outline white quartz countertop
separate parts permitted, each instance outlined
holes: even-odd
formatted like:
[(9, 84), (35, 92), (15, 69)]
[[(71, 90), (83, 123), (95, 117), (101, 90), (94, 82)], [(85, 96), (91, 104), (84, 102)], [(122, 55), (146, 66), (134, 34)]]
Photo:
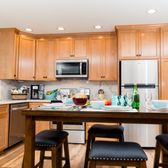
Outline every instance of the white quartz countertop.
[(51, 102), (51, 100), (44, 100), (46, 99), (42, 100), (34, 100), (30, 99), (26, 100), (12, 100), (8, 99), (10, 100), (4, 100), (0, 101), (0, 104), (11, 104), (20, 103), (29, 102), (27, 103), (32, 102), (45, 102), (43, 103), (47, 102)]

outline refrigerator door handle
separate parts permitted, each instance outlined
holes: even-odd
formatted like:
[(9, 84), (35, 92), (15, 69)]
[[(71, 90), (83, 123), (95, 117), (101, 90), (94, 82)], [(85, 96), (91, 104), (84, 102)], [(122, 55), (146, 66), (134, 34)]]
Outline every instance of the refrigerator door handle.
[[(154, 84), (139, 84), (141, 83), (137, 84), (137, 87), (140, 88), (154, 88), (158, 87)], [(134, 84), (125, 84), (120, 87), (129, 88), (133, 88), (134, 86)]]

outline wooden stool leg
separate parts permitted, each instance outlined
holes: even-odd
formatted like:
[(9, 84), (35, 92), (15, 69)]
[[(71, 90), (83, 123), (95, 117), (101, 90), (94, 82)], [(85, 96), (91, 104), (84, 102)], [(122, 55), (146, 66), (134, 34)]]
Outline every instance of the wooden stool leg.
[(66, 138), (64, 143), (64, 147), (65, 159), (65, 166), (66, 168), (70, 168), (70, 164), (69, 151), (68, 143), (68, 139)]
[(57, 156), (57, 151), (55, 147), (53, 147), (52, 150), (52, 155), (51, 153), (52, 157), (51, 155), (52, 161), (52, 168), (56, 168), (56, 156), (57, 158), (56, 154)]
[(142, 162), (140, 164), (140, 168), (147, 168), (146, 161)]
[(43, 168), (44, 162), (45, 151), (43, 150), (41, 150), (40, 153), (40, 164), (39, 168)]
[(96, 168), (96, 161), (89, 161), (89, 168)]
[(156, 142), (155, 154), (154, 159), (154, 168), (158, 168), (160, 156), (160, 146), (158, 142)]
[(85, 158), (84, 168), (88, 168), (88, 163), (89, 157), (88, 159), (89, 155), (90, 147), (91, 140), (89, 139), (91, 139), (89, 135), (88, 138), (86, 149)]

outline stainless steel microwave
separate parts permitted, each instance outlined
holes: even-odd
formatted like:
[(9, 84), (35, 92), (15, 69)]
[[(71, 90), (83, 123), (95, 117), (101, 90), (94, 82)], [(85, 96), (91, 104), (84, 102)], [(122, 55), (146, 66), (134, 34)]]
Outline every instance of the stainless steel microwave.
[(60, 60), (56, 60), (55, 70), (56, 76), (56, 78), (87, 78), (88, 76), (88, 59), (72, 59), (68, 60), (67, 58), (67, 60), (63, 59), (62, 60), (58, 59)]

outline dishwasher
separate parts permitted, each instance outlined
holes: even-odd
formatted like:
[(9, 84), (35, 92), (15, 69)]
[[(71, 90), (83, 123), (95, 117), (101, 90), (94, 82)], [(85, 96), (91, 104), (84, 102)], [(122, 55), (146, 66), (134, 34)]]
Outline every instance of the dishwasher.
[(25, 117), (26, 116), (22, 115), (22, 110), (27, 109), (28, 109), (28, 103), (17, 103), (15, 104), (11, 104), (9, 110), (9, 124), (8, 141), (8, 147), (9, 147), (15, 144), (24, 140), (25, 128)]

